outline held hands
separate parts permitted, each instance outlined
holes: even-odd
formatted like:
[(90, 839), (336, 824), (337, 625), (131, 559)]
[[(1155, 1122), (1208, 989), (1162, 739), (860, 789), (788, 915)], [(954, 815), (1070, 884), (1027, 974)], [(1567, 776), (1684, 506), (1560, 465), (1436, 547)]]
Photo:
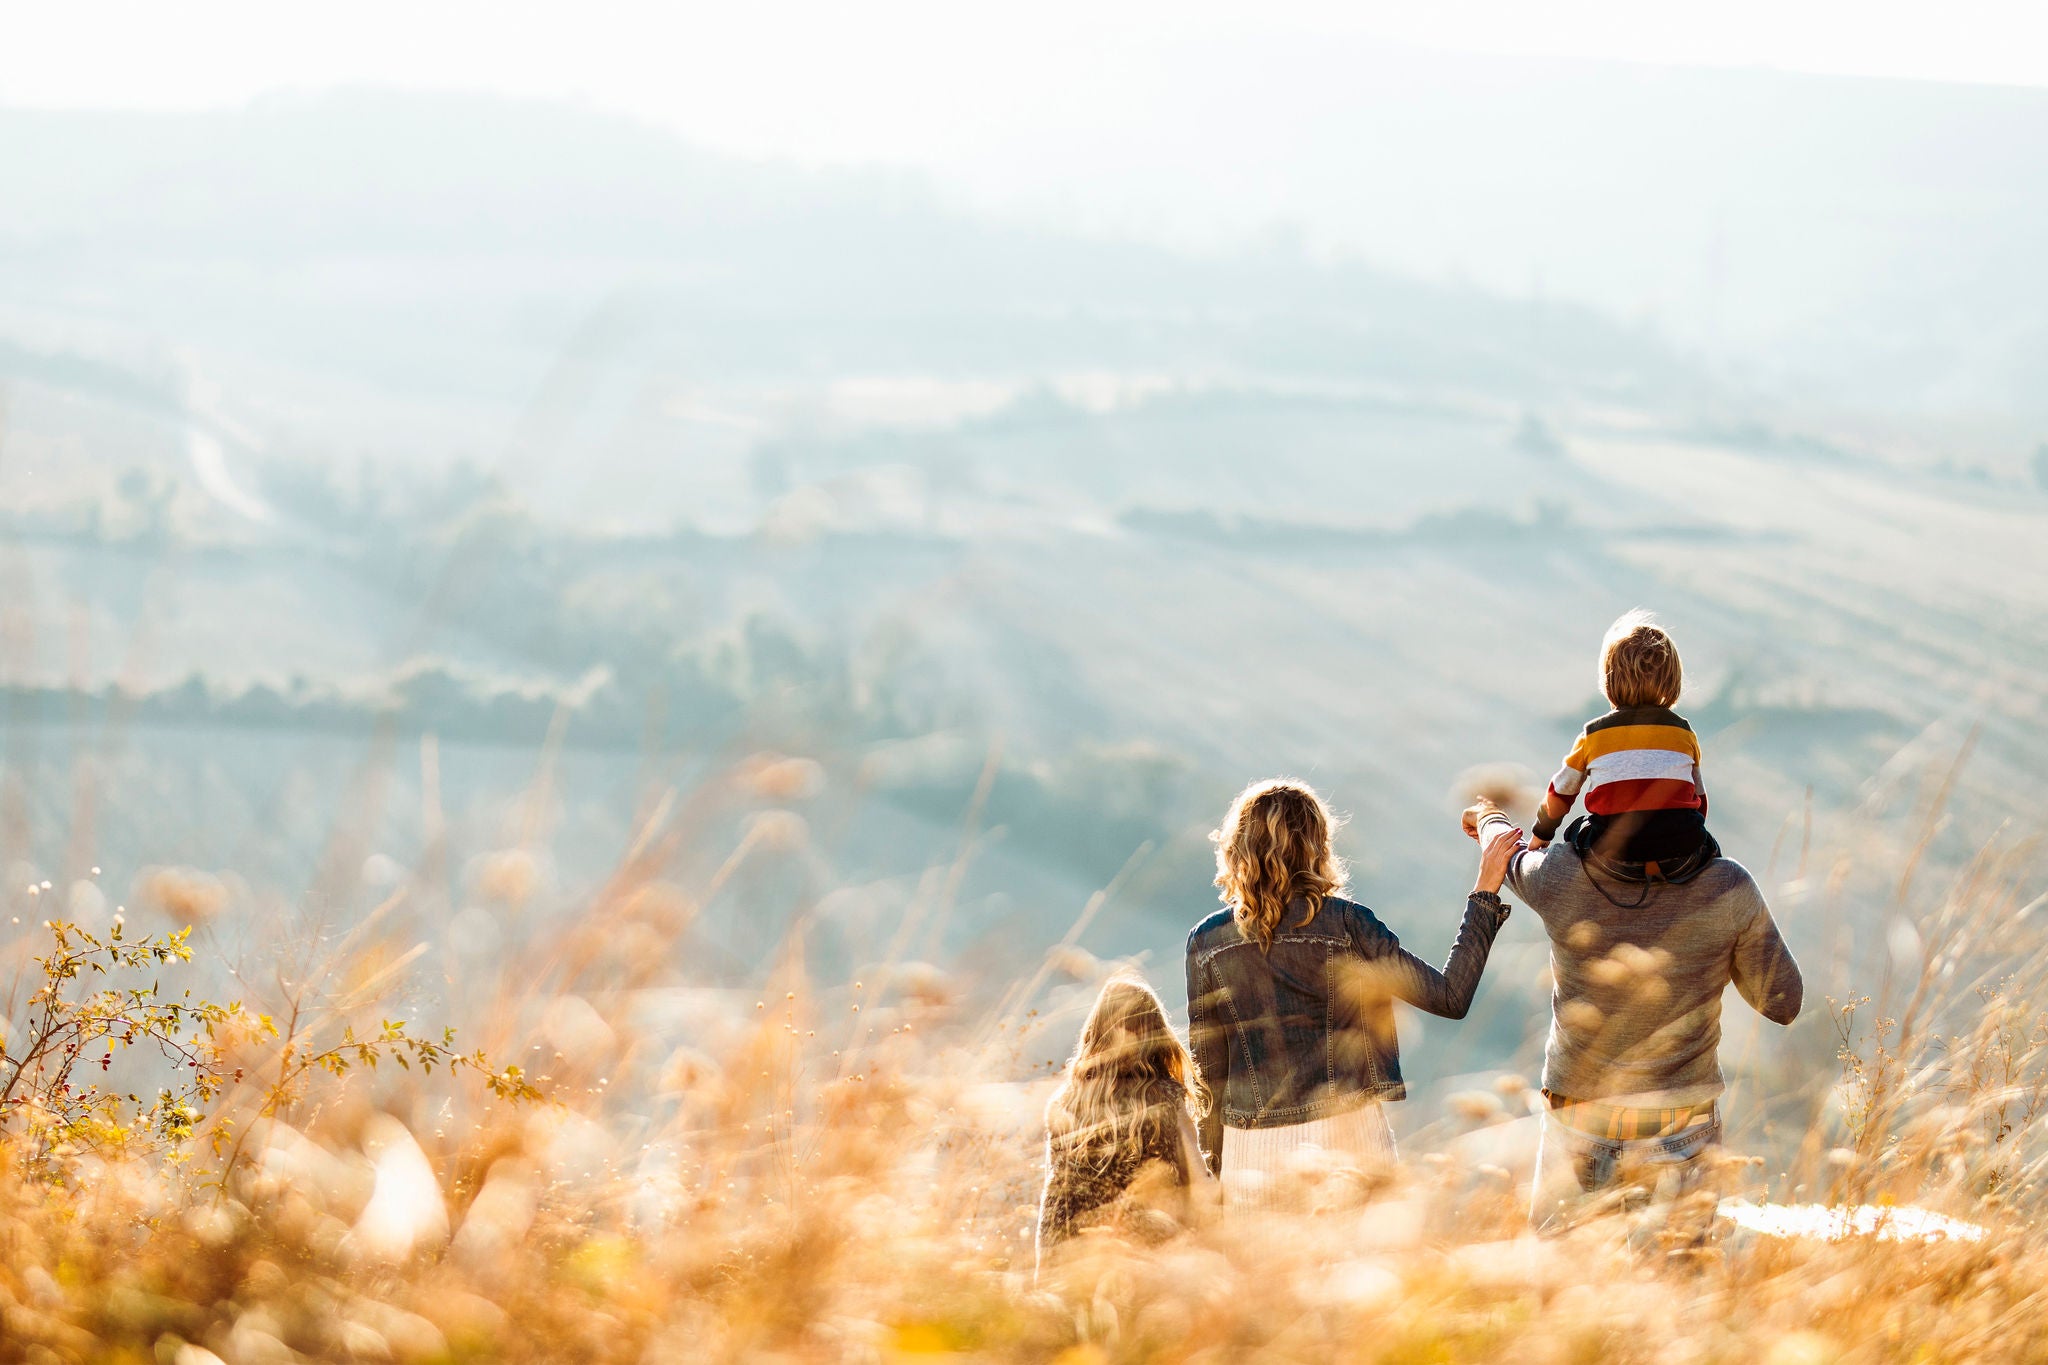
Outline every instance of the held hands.
[(1524, 846), (1523, 831), (1502, 817), (1487, 823), (1484, 828), (1485, 838), (1475, 890), (1497, 893), (1503, 884), (1510, 861)]
[(1481, 799), (1463, 813), (1462, 823), (1467, 836), (1483, 841), (1481, 862), (1474, 890), (1496, 894), (1504, 881), (1508, 865), (1514, 854), (1526, 846), (1520, 828), (1516, 827), (1492, 801)]

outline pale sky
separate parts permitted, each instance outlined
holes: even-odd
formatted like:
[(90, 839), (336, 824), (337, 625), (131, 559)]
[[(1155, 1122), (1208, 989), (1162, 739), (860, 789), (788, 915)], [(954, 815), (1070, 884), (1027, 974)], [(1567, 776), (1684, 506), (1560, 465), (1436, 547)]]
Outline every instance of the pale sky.
[[(1645, 0), (1123, 0), (668, 0), (362, 0), (318, 6), (293, 0), (1, 0), (0, 105), (153, 110), (218, 108), (344, 86), (480, 92), (564, 100), (645, 120), (713, 151), (818, 164), (883, 164), (915, 172), (953, 201), (1054, 226), (1202, 247), (1242, 245), (1269, 231), (1412, 273), (1571, 299), (1729, 343), (1768, 336), (1913, 276), (1949, 223), (1915, 219), (1899, 190), (1936, 162), (2035, 137), (2038, 119), (2010, 131), (1981, 97), (1954, 100), (1978, 120), (1912, 163), (1913, 137), (1855, 121), (1899, 103), (1921, 118), (1926, 100), (1861, 99), (1851, 120), (1814, 117), (1834, 97), (1823, 81), (1804, 86), (1797, 110), (1754, 86), (1678, 80), (1658, 68), (1705, 67), (2048, 88), (2048, 0), (1721, 0), (1710, 7)], [(1972, 223), (2031, 231), (2033, 210), (1976, 206)], [(1684, 99), (1644, 98), (1634, 118), (1631, 90), (1685, 85)], [(1639, 63), (1587, 74), (1572, 61)], [(1806, 218), (1779, 213), (1785, 194), (1805, 205)]]
[[(1109, 125), (1175, 79), (1174, 52), (1312, 41), (1396, 43), (1453, 52), (1536, 55), (1986, 83), (2048, 85), (2048, 4), (2025, 0), (1724, 0), (1710, 7), (1623, 0), (1400, 0), (1274, 0), (1244, 5), (1205, 0), (1046, 0), (1000, 5), (970, 0), (751, 0), (677, 4), (628, 0), (359, 0), (325, 7), (266, 0), (110, 0), (48, 5), (12, 0), (0, 49), (0, 102), (20, 106), (182, 108), (233, 105), (270, 91), (376, 84), (570, 98), (648, 118), (714, 148), (816, 161), (957, 162), (960, 139), (1056, 116), (1067, 106)], [(1273, 68), (1264, 77), (1284, 87), (1289, 72)]]

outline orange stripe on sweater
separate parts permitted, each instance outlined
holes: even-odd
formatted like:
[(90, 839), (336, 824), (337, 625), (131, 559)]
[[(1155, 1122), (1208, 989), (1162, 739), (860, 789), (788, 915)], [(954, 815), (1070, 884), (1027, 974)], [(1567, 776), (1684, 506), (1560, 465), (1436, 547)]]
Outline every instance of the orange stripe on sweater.
[(1658, 725), (1614, 726), (1582, 736), (1574, 748), (1572, 758), (1588, 762), (1603, 755), (1622, 750), (1645, 749), (1666, 750), (1690, 756), (1697, 763), (1700, 753), (1696, 737), (1691, 731), (1679, 727)]

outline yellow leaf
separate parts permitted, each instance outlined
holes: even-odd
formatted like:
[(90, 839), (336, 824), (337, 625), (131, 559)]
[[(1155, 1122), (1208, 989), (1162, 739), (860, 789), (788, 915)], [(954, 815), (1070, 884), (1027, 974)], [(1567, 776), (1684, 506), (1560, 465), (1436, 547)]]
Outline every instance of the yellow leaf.
[(945, 1324), (936, 1322), (912, 1322), (899, 1324), (893, 1330), (891, 1343), (894, 1353), (908, 1355), (945, 1355), (954, 1353), (960, 1348), (956, 1336)]

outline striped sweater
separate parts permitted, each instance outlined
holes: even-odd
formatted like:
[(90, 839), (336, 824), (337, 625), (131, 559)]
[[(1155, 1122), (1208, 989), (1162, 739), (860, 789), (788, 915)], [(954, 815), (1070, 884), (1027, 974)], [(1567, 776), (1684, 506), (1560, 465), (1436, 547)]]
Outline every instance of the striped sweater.
[(1587, 723), (1550, 784), (1532, 831), (1536, 838), (1548, 841), (1581, 794), (1589, 816), (1600, 817), (1632, 812), (1687, 810), (1707, 811), (1707, 798), (1700, 771), (1700, 746), (1687, 721), (1666, 707), (1647, 706), (1618, 709)]

